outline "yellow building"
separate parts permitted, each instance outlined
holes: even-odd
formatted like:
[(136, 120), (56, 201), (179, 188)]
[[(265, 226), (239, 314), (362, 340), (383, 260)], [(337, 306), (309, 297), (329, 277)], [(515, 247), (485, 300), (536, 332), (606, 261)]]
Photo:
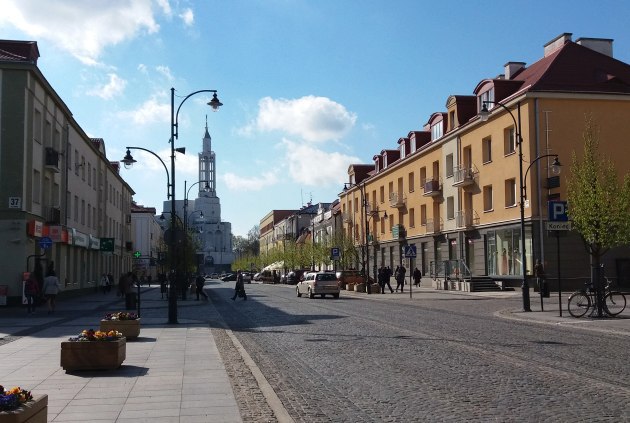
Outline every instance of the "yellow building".
[[(557, 238), (544, 228), (548, 218), (548, 202), (566, 200), (567, 180), (573, 152), (580, 156), (583, 150), (582, 136), (587, 116), (591, 116), (599, 131), (601, 153), (612, 156), (621, 175), (630, 171), (630, 166), (625, 158), (630, 156), (630, 118), (630, 66), (612, 58), (612, 39), (581, 38), (573, 42), (566, 32), (545, 45), (543, 58), (529, 66), (521, 62), (507, 62), (501, 75), (481, 81), (469, 95), (452, 95), (447, 98), (446, 111), (433, 113), (420, 131), (412, 131), (398, 140), (396, 149), (385, 149), (375, 155), (373, 165), (354, 165), (349, 168), (349, 188), (339, 196), (344, 219), (344, 232), (359, 246), (370, 245), (366, 259), (371, 275), (381, 266), (395, 267), (403, 263), (401, 251), (404, 246), (416, 246), (417, 257), (410, 265), (421, 269), (425, 276), (436, 275), (435, 287), (443, 288), (445, 279), (449, 289), (474, 289), (475, 280), (487, 280), (505, 286), (520, 286), (524, 258), (527, 275), (531, 276), (535, 260), (540, 259), (545, 265), (552, 290), (557, 284)], [(560, 263), (565, 289), (581, 286), (590, 276), (589, 261), (578, 233), (565, 231), (560, 239)], [(630, 288), (630, 254), (628, 248), (617, 248), (605, 256), (606, 275), (617, 279), (620, 288)], [(525, 257), (521, 251), (520, 184), (521, 171), (524, 176)], [(564, 166), (561, 175), (554, 174), (552, 167), (556, 156)], [(488, 110), (487, 121), (480, 117), (484, 104)]]

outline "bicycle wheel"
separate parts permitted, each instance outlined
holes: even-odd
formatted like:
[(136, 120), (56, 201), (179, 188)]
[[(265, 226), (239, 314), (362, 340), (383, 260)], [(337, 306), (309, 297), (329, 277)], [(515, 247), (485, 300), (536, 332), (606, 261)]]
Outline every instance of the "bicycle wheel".
[(626, 298), (622, 293), (618, 292), (609, 292), (605, 297), (605, 305), (607, 313), (612, 316), (615, 316), (619, 314), (625, 309), (626, 305)]
[(576, 292), (569, 297), (568, 304), (568, 310), (571, 315), (576, 318), (579, 318), (585, 315), (591, 306), (591, 302), (589, 297), (586, 293), (582, 292)]

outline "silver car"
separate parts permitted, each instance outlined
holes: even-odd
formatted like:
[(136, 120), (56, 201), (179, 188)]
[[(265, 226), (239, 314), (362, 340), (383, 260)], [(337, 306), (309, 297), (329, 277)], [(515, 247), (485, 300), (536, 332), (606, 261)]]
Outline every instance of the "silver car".
[(312, 299), (316, 295), (320, 295), (323, 299), (327, 293), (335, 298), (339, 298), (340, 288), (335, 274), (327, 272), (313, 272), (305, 275), (303, 280), (300, 281), (296, 286), (296, 291), (297, 297), (301, 297), (303, 293), (309, 296), (308, 297)]

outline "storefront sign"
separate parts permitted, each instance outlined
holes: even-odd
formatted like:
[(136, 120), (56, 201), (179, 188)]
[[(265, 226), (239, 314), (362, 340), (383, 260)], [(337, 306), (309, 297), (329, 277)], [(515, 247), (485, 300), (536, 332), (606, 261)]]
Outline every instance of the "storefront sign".
[(62, 226), (48, 226), (48, 237), (52, 239), (52, 241), (58, 243), (58, 242), (62, 242), (62, 238), (63, 230)]
[(89, 239), (88, 235), (80, 232), (75, 229), (72, 229), (73, 245), (88, 248), (89, 246)]
[(95, 250), (100, 250), (100, 238), (96, 237), (92, 236), (94, 235), (89, 235), (89, 248)]
[(28, 222), (27, 227), (27, 234), (30, 236), (37, 237), (41, 237), (43, 236), (43, 232), (44, 226), (43, 222), (35, 220), (32, 220)]

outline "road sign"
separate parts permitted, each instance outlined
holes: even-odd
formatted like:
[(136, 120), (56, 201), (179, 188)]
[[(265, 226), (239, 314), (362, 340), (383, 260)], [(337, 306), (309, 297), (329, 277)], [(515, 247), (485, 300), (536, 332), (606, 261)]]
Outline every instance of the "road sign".
[(42, 237), (41, 239), (40, 237), (39, 244), (40, 248), (47, 249), (51, 248), (53, 243), (52, 239), (48, 237)]
[(567, 222), (569, 219), (567, 213), (567, 201), (548, 201), (548, 213), (549, 221), (556, 222)]
[(572, 229), (570, 221), (564, 222), (560, 221), (556, 222), (547, 221), (549, 222), (545, 222), (546, 228), (547, 230), (554, 231), (569, 231)]
[(417, 257), (416, 250), (416, 246), (414, 245), (409, 245), (404, 247), (404, 256), (407, 258), (415, 258)]
[(332, 248), (331, 249), (331, 259), (336, 260), (340, 259), (340, 250), (338, 247), (334, 247)]

